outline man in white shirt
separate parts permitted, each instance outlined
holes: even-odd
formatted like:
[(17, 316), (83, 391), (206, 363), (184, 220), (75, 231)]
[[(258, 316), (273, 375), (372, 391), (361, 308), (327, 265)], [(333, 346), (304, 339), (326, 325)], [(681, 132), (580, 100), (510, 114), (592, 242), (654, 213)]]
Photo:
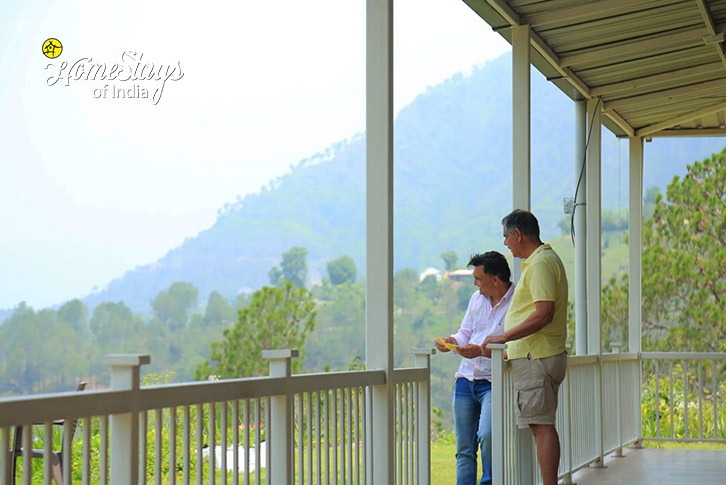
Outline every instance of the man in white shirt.
[(510, 281), (511, 272), (505, 257), (498, 252), (492, 251), (481, 254), (474, 254), (467, 265), (473, 268), (474, 285), (479, 288), (472, 296), (458, 332), (451, 336), (437, 339), (435, 345), (440, 352), (448, 352), (447, 344), (457, 346), (455, 352), (464, 357), (455, 376), (453, 408), (456, 441), (457, 445), (456, 458), (457, 485), (476, 485), (476, 456), (478, 447), (481, 453), (482, 475), (480, 485), (492, 484), (491, 448), (491, 350), (482, 348), (481, 344), (487, 336), (503, 334), (504, 321), (515, 286)]

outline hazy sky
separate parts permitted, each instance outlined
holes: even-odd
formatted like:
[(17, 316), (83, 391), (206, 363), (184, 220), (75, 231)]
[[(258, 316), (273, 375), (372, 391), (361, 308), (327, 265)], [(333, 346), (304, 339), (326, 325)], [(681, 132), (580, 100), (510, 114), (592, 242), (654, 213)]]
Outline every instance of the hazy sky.
[[(365, 123), (365, 0), (159, 2), (126, 1), (110, 6), (104, 1), (4, 1), (0, 11), (0, 295), (0, 308), (11, 308), (22, 300), (38, 309), (86, 294), (136, 266), (152, 262), (183, 241), (213, 224), (218, 209), (238, 196), (255, 191), (299, 161), (363, 130)], [(510, 47), (459, 0), (400, 0), (395, 3), (395, 105), (397, 111), (429, 86), (505, 52)], [(44, 40), (55, 37), (64, 45), (61, 56), (48, 60), (41, 51)], [(156, 104), (152, 98), (162, 82), (141, 78), (151, 70), (154, 63), (153, 74), (170, 75)], [(126, 69), (112, 81), (93, 74), (104, 63), (108, 73), (116, 63)], [(145, 88), (150, 99), (113, 97), (118, 88), (142, 97)]]

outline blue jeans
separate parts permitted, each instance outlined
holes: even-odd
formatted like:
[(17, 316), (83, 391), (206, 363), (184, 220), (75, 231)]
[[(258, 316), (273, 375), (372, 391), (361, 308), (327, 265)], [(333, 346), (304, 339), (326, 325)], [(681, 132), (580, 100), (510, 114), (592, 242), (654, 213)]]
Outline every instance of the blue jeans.
[(462, 378), (458, 378), (455, 383), (453, 403), (453, 408), (456, 442), (456, 465), (457, 485), (475, 485), (477, 464), (476, 458), (478, 447), (481, 454), (482, 475), (480, 485), (492, 484), (491, 431), (491, 382), (485, 379), (472, 381)]

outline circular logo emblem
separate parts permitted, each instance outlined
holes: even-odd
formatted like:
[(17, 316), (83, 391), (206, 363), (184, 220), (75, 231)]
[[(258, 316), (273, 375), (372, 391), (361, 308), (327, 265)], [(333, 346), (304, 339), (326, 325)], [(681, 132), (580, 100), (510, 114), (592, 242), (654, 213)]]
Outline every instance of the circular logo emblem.
[(50, 58), (54, 58), (59, 57), (61, 53), (63, 48), (61, 42), (54, 38), (49, 38), (44, 42), (42, 47), (43, 49), (43, 53), (46, 57)]

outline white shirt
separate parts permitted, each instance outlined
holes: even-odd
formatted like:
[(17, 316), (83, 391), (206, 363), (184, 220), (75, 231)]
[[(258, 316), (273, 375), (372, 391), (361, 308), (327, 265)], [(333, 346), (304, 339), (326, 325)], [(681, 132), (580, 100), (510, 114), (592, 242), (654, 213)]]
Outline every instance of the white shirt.
[[(501, 335), (504, 331), (504, 320), (511, 301), (515, 286), (513, 283), (505, 294), (496, 305), (492, 306), (490, 298), (481, 294), (479, 290), (475, 291), (471, 298), (460, 328), (457, 333), (453, 335), (460, 347), (470, 343), (481, 345), (488, 335)], [(481, 379), (491, 380), (491, 359), (487, 357), (477, 357), (472, 359), (462, 358), (460, 366), (455, 375), (456, 379), (462, 377), (471, 381)]]

